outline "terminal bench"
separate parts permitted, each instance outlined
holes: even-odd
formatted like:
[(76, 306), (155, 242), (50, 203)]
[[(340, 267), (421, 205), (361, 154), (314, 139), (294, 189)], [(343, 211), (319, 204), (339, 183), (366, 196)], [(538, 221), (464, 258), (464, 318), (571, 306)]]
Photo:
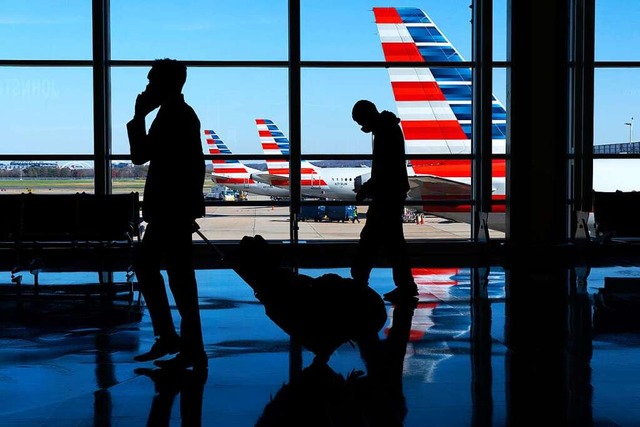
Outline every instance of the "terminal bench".
[(613, 241), (622, 242), (638, 241), (640, 237), (640, 192), (632, 191), (627, 192), (619, 191), (609, 192), (593, 191), (593, 212), (595, 228), (595, 237), (596, 241), (605, 243)]
[[(0, 195), (0, 211), (3, 219), (0, 223), (0, 245), (5, 253), (12, 257), (11, 280), (13, 287), (0, 286), (0, 292), (37, 293), (47, 292), (61, 294), (97, 294), (114, 296), (123, 292), (131, 296), (133, 292), (133, 273), (132, 266), (134, 245), (140, 236), (140, 203), (138, 193), (99, 195), (83, 193), (67, 194), (22, 194)], [(98, 279), (95, 283), (40, 287), (39, 275), (40, 271), (97, 271)], [(126, 281), (119, 283), (113, 282), (113, 272), (117, 270), (114, 258), (126, 257)], [(21, 271), (28, 271), (35, 277), (33, 286), (22, 285)]]

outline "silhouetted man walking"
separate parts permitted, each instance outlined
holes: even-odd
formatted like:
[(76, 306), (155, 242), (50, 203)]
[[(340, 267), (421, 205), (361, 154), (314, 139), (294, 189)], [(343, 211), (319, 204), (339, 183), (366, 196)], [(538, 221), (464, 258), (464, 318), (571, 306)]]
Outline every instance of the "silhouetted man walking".
[(352, 109), (352, 119), (360, 125), (363, 133), (373, 132), (373, 155), (370, 179), (363, 184), (356, 195), (356, 201), (359, 203), (368, 198), (372, 200), (367, 212), (366, 221), (360, 236), (355, 260), (351, 270), (352, 278), (367, 285), (375, 261), (381, 250), (385, 253), (392, 266), (396, 289), (384, 295), (386, 300), (393, 301), (406, 297), (413, 297), (417, 295), (417, 287), (412, 276), (408, 256), (408, 249), (404, 236), (402, 219), (404, 204), (409, 188), (405, 156), (404, 137), (397, 117), (392, 112), (386, 111), (380, 112), (372, 102), (367, 100), (359, 100)]
[[(196, 278), (193, 263), (192, 233), (198, 228), (195, 219), (204, 216), (205, 210), (203, 194), (205, 167), (200, 134), (200, 122), (195, 112), (184, 100), (182, 90), (187, 74), (186, 65), (172, 59), (161, 59), (154, 62), (148, 74), (148, 84), (144, 92), (137, 96), (134, 117), (127, 125), (132, 160), (137, 166), (149, 162), (148, 174), (145, 185), (142, 212), (147, 225), (134, 266), (141, 290), (150, 314), (156, 341), (148, 352), (134, 357), (138, 361), (148, 361), (179, 352), (174, 359), (158, 360), (154, 363), (159, 367), (207, 369), (208, 363), (203, 343)], [(175, 330), (161, 269), (164, 261), (171, 291), (181, 318), (180, 337)], [(145, 116), (160, 106), (147, 134), (145, 127)]]

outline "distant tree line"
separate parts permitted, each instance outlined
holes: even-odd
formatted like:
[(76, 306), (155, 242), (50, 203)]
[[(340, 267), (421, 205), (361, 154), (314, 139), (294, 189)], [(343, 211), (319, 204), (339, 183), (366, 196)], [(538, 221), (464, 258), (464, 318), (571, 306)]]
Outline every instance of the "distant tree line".
[[(94, 169), (89, 168), (79, 169), (64, 167), (60, 168), (54, 167), (30, 167), (26, 168), (0, 169), (0, 179), (3, 178), (94, 178)], [(146, 178), (148, 170), (148, 164), (143, 165), (133, 165), (125, 167), (121, 167), (117, 166), (112, 168), (111, 175), (113, 179), (142, 179)], [(208, 174), (212, 171), (212, 167), (208, 164), (206, 168)], [(180, 173), (180, 168), (176, 166), (176, 173)]]
[(30, 167), (26, 168), (5, 169), (0, 170), (0, 178), (86, 178), (93, 177), (94, 173), (93, 169), (76, 169), (66, 168), (44, 167)]
[[(29, 167), (20, 169), (4, 169), (0, 170), (0, 178), (90, 178), (94, 177), (94, 169), (85, 169), (45, 167)], [(135, 166), (124, 168), (113, 168), (111, 172), (112, 178), (120, 178), (129, 179), (146, 178), (149, 165)]]

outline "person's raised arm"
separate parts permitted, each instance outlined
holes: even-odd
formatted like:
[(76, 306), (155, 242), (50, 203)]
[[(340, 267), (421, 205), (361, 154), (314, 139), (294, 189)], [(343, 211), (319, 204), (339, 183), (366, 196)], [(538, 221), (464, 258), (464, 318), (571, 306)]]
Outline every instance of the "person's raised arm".
[(143, 164), (149, 161), (151, 152), (149, 139), (146, 131), (145, 122), (145, 116), (159, 106), (153, 102), (147, 94), (144, 92), (137, 96), (136, 100), (134, 118), (127, 123), (127, 130), (130, 148), (132, 162), (137, 165)]

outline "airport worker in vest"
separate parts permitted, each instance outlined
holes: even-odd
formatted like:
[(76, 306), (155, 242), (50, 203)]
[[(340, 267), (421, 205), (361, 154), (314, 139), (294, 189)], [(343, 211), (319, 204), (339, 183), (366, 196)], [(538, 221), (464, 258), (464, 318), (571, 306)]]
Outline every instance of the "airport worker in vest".
[[(155, 360), (155, 365), (164, 368), (192, 368), (196, 370), (207, 370), (208, 362), (203, 343), (197, 285), (193, 263), (192, 233), (199, 229), (195, 219), (205, 216), (204, 191), (205, 167), (199, 119), (193, 109), (185, 102), (182, 89), (187, 77), (187, 67), (175, 59), (160, 59), (153, 62), (145, 91), (137, 96), (134, 117), (127, 125), (132, 162), (137, 165), (150, 162), (144, 190), (142, 212), (147, 225), (134, 264), (135, 273), (151, 319), (156, 340), (149, 351), (134, 357), (138, 361)], [(181, 320), (178, 334), (175, 328), (162, 273), (163, 266), (166, 270), (170, 290), (174, 298)], [(146, 133), (145, 117), (156, 108), (160, 108)], [(168, 355), (178, 353), (174, 358), (157, 360)]]
[(362, 203), (366, 198), (371, 200), (365, 224), (361, 232), (351, 273), (355, 280), (368, 285), (370, 273), (379, 254), (384, 252), (392, 267), (393, 277), (396, 288), (383, 296), (391, 302), (406, 298), (414, 298), (418, 293), (410, 268), (407, 243), (404, 237), (402, 216), (409, 186), (406, 164), (404, 139), (399, 119), (394, 113), (387, 111), (379, 112), (375, 104), (368, 100), (358, 100), (352, 110), (352, 119), (360, 125), (363, 132), (373, 134), (373, 142), (371, 176), (360, 188), (356, 196), (356, 203)]

